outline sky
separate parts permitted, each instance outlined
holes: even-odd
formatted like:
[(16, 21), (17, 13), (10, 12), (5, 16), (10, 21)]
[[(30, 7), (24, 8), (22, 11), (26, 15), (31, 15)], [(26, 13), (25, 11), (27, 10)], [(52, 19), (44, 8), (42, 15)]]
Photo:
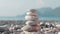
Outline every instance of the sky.
[(49, 7), (53, 8), (60, 7), (60, 0), (0, 0), (0, 16), (14, 16), (19, 15), (23, 15), (27, 10), (32, 9), (40, 8), (45, 7)]

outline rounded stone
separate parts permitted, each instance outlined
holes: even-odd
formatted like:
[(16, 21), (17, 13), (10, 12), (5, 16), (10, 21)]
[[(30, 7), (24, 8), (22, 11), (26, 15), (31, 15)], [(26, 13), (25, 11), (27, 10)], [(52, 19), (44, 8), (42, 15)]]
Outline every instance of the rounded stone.
[(36, 22), (34, 21), (27, 21), (26, 24), (29, 25), (36, 25)]
[(38, 15), (35, 13), (33, 13), (29, 11), (28, 13), (27, 11), (27, 15)]
[(32, 31), (31, 26), (27, 25), (22, 28), (20, 29), (24, 31), (30, 31), (31, 29)]
[(36, 16), (25, 16), (25, 20), (35, 20), (39, 18)]

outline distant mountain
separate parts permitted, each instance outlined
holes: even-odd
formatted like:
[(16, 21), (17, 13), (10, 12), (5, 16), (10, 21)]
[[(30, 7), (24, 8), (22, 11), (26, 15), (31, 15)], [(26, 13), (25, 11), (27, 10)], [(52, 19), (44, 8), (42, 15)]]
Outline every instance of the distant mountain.
[(60, 7), (53, 9), (52, 9), (48, 7), (47, 8), (43, 8), (37, 9), (38, 16), (51, 16), (49, 17), (53, 16), (57, 16), (55, 17), (60, 16)]
[(57, 7), (57, 8), (53, 10), (53, 14), (56, 16), (60, 16), (60, 7)]
[(50, 8), (39, 8), (41, 9), (37, 9), (37, 13), (39, 17), (42, 16), (54, 16), (52, 12), (53, 10)]

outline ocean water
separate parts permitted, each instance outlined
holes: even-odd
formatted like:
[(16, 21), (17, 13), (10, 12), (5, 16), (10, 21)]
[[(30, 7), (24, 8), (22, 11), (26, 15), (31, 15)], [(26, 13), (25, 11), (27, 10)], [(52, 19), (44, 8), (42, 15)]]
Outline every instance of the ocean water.
[[(0, 20), (25, 20), (25, 18), (23, 17), (13, 16), (9, 16), (3, 17), (5, 16), (0, 16)], [(37, 18), (39, 18), (39, 20), (60, 20), (60, 16), (42, 16)]]
[(40, 20), (60, 20), (60, 17), (39, 17)]

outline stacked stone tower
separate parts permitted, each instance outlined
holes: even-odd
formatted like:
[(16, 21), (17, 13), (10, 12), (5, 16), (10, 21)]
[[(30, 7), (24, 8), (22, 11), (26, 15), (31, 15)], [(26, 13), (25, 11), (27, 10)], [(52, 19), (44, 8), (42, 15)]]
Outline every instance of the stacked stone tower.
[(26, 23), (24, 24), (26, 24), (22, 29), (22, 30), (27, 31), (34, 31), (32, 32), (36, 31), (35, 32), (39, 30), (40, 30), (40, 26), (39, 25), (38, 26), (39, 22), (36, 11), (35, 9), (30, 9), (32, 10), (28, 11), (26, 16), (25, 17)]

